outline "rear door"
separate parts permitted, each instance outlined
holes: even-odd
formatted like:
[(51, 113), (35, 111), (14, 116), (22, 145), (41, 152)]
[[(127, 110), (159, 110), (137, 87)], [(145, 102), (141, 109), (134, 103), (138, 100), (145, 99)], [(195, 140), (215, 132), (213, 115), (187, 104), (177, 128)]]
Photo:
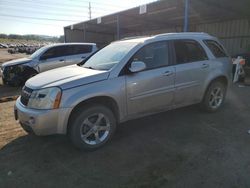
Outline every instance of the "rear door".
[(93, 45), (86, 45), (88, 44), (84, 45), (77, 44), (75, 45), (71, 45), (69, 46), (70, 50), (70, 55), (67, 60), (67, 65), (70, 65), (79, 63), (85, 59), (90, 55), (92, 54), (93, 49)]
[(174, 65), (171, 65), (169, 54), (168, 42), (164, 41), (165, 42), (157, 42), (147, 45), (141, 49), (134, 55), (130, 61), (130, 63), (133, 61), (143, 61), (146, 65), (146, 70), (136, 73), (128, 74), (126, 77), (127, 98), (127, 102), (128, 114), (131, 116), (145, 113), (149, 113), (163, 109), (169, 108), (173, 105), (174, 91), (174, 84), (175, 72)]
[(192, 40), (184, 40), (175, 40), (172, 42), (173, 48), (175, 52), (176, 62), (176, 67), (175, 88), (176, 86), (175, 95), (175, 106), (182, 106), (195, 103), (200, 101), (202, 97), (203, 84), (204, 84), (210, 70), (210, 66), (207, 55), (205, 51), (198, 41)]
[(38, 67), (39, 67), (40, 72), (43, 72), (52, 69), (64, 66), (66, 65), (67, 57), (69, 52), (66, 46), (57, 46), (49, 49), (45, 52), (44, 53), (40, 58)]

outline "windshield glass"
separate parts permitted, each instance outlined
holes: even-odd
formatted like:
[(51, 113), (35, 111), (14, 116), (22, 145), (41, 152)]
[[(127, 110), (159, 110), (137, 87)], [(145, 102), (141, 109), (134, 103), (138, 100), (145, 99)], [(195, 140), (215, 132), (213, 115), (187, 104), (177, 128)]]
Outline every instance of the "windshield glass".
[(45, 49), (47, 49), (47, 46), (45, 46), (35, 51), (30, 57), (32, 59), (33, 59), (40, 55), (44, 50)]
[(107, 46), (101, 50), (99, 51), (88, 60), (85, 63), (82, 67), (94, 69), (99, 70), (108, 70), (115, 66), (116, 64), (120, 62), (125, 55), (134, 47), (139, 43), (135, 42), (127, 42), (121, 41), (123, 42), (119, 42), (113, 43)]

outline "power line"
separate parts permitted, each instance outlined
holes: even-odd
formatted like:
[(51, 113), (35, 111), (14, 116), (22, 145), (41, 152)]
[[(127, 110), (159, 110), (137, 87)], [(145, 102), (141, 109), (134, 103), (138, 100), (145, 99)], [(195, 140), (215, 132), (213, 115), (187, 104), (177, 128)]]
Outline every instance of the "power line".
[[(69, 17), (69, 16), (81, 18), (89, 18), (86, 16), (80, 15), (66, 14), (58, 13), (50, 12), (46, 12), (39, 10), (38, 12), (37, 10), (35, 11), (30, 7), (25, 7), (26, 11), (28, 11), (30, 13), (39, 13), (49, 15), (54, 15), (65, 16)], [(5, 9), (10, 9), (19, 11), (23, 11), (24, 9), (20, 7), (15, 7), (8, 5), (3, 5), (5, 6), (9, 6)], [(2, 6), (4, 6), (0, 4), (0, 8)]]
[[(47, 25), (57, 27), (61, 27), (59, 28), (63, 27), (63, 25), (59, 25), (44, 23), (37, 23), (25, 21), (16, 19), (17, 18), (4, 18), (4, 20), (14, 20), (19, 22), (32, 24), (43, 25)], [(1, 18), (1, 14), (0, 16)]]
[(36, 20), (40, 20), (55, 21), (60, 21), (75, 22), (82, 22), (79, 20), (71, 20), (57, 19), (46, 18), (36, 17), (22, 16), (13, 15), (5, 14), (0, 14), (0, 16), (11, 17), (18, 18), (31, 19)]
[[(91, 0), (91, 2), (95, 7), (95, 3), (96, 4), (100, 5), (99, 4), (103, 6), (113, 7), (122, 8), (129, 8), (127, 7), (122, 6), (118, 5), (117, 5), (110, 3), (104, 2), (106, 3), (102, 2), (95, 2), (95, 0)], [(74, 1), (80, 2), (89, 2), (90, 0), (72, 0), (71, 2), (76, 2)], [(136, 5), (132, 7), (135, 7), (140, 5), (142, 3), (138, 3), (138, 0), (134, 0), (136, 3)], [(147, 4), (150, 3), (157, 1), (158, 0), (152, 0), (148, 2), (147, 3)], [(117, 0), (116, 2), (118, 2)]]
[[(45, 8), (50, 8), (60, 10), (60, 9), (66, 11), (73, 10), (78, 11), (82, 11), (81, 8), (75, 9), (77, 8), (72, 8), (68, 6), (69, 7), (65, 6), (64, 7), (60, 6), (53, 6), (41, 4), (36, 3), (34, 4), (29, 4), (29, 2), (21, 2), (23, 5), (23, 3), (27, 5), (25, 6), (32, 6), (34, 7), (35, 5), (35, 8), (42, 8), (40, 7)], [(15, 6), (17, 5), (13, 2), (3, 2), (6, 3), (8, 4), (6, 5), (10, 4)]]
[[(70, 4), (60, 3), (62, 2), (58, 3), (54, 3), (50, 2), (49, 5), (61, 6), (66, 7), (76, 8), (80, 9), (78, 8), (83, 8), (87, 9), (88, 7), (89, 6), (77, 5)], [(44, 5), (45, 2), (45, 5), (48, 5), (46, 2), (37, 0), (35, 1), (24, 0), (21, 2), (30, 3), (40, 4)]]
[[(95, 10), (94, 12), (97, 14), (103, 14), (104, 12), (104, 15), (109, 14), (109, 12), (104, 10)], [(25, 7), (25, 9), (28, 8), (39, 8), (35, 5), (30, 5), (27, 7)], [(7, 6), (13, 8), (13, 6), (14, 6), (15, 9), (16, 7), (17, 6), (12, 5), (0, 5), (1, 6)], [(72, 16), (70, 15), (65, 15), (61, 13), (58, 13), (58, 15), (61, 14), (59, 15), (66, 16)], [(111, 13), (116, 12), (121, 10), (114, 10), (112, 11), (111, 12)], [(53, 15), (51, 14), (57, 15), (57, 13), (47, 13), (49, 14)], [(80, 19), (80, 17), (87, 18), (87, 16), (79, 16)], [(94, 8), (91, 8), (91, 12), (93, 12), (92, 9)], [(6, 2), (9, 3), (13, 3), (11, 2)], [(39, 12), (38, 10), (37, 13)], [(92, 19), (92, 14), (91, 17)], [(76, 17), (75, 15), (74, 17)], [(61, 10), (61, 7), (60, 8)]]
[[(39, 0), (34, 1), (30, 1), (26, 0), (21, 2), (20, 1), (16, 1), (14, 0), (15, 2), (4, 1), (4, 3), (22, 3), (35, 6), (37, 5), (48, 8), (63, 9), (65, 10), (66, 9), (78, 10), (79, 11), (83, 9), (83, 8), (85, 9), (89, 9), (89, 6), (85, 5), (87, 6), (80, 5), (76, 5), (61, 3), (51, 3), (50, 1), (49, 6), (46, 2), (42, 1), (37, 1)], [(96, 9), (103, 10), (108, 10), (102, 7), (95, 6)], [(110, 6), (108, 7), (113, 7), (111, 6)], [(124, 6), (123, 8), (125, 8)]]
[[(39, 20), (54, 21), (62, 21), (75, 22), (79, 22), (84, 20), (76, 20), (60, 19), (56, 19), (40, 17), (34, 17), (26, 16), (22, 16), (7, 14), (0, 14), (1, 16), (8, 17), (20, 18), (27, 19)], [(89, 3), (89, 16), (90, 20), (92, 17), (91, 12), (92, 14), (91, 6)], [(105, 11), (100, 11), (100, 9), (97, 13), (97, 11), (93, 11), (98, 14), (103, 14), (100, 12), (104, 12), (108, 14), (109, 14), (109, 13)], [(52, 14), (56, 15), (60, 15), (58, 14), (60, 13), (56, 14), (58, 13), (45, 13), (47, 14), (54, 15)], [(59, 14), (61, 15), (66, 16), (72, 16), (74, 15), (69, 15)], [(11, 5), (4, 5), (7, 6), (11, 7)], [(29, 7), (24, 7), (26, 8), (30, 8), (30, 4)], [(114, 10), (114, 12), (116, 11), (118, 10)], [(6, 2), (9, 3), (11, 2)], [(2, 6), (4, 6), (3, 4)], [(60, 8), (62, 8), (61, 6)], [(120, 9), (119, 11), (121, 11)], [(35, 12), (34, 10), (33, 12)], [(80, 19), (80, 16), (79, 17)]]
[[(100, 4), (106, 6), (111, 6), (119, 8), (120, 6), (120, 8), (124, 8), (124, 7), (117, 5), (116, 5), (109, 3), (97, 2), (93, 2), (93, 0), (92, 1), (91, 3), (96, 4)], [(89, 0), (76, 0), (74, 1), (81, 2), (89, 2)]]

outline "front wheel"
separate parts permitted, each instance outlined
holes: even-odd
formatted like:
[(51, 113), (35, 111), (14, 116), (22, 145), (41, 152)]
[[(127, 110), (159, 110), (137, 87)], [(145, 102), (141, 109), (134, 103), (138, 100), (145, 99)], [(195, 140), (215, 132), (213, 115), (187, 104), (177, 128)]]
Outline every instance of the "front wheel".
[(85, 150), (94, 150), (104, 145), (108, 141), (110, 140), (116, 128), (116, 121), (114, 116), (111, 110), (105, 106), (95, 105), (86, 106), (77, 110), (73, 115), (70, 121), (69, 128), (69, 136), (72, 142), (77, 148)]
[(224, 83), (217, 81), (212, 83), (211, 83), (206, 92), (202, 102), (201, 104), (204, 110), (208, 111), (209, 112), (214, 112), (218, 110), (222, 105), (224, 102), (226, 94), (226, 86)]

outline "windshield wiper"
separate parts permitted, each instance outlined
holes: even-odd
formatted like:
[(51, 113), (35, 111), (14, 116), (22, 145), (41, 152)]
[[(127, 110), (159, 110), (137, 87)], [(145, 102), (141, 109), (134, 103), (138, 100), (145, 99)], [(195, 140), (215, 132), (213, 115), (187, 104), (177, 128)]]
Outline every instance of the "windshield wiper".
[(84, 68), (88, 68), (89, 69), (96, 70), (94, 68), (90, 66), (86, 66), (86, 67), (84, 65)]

